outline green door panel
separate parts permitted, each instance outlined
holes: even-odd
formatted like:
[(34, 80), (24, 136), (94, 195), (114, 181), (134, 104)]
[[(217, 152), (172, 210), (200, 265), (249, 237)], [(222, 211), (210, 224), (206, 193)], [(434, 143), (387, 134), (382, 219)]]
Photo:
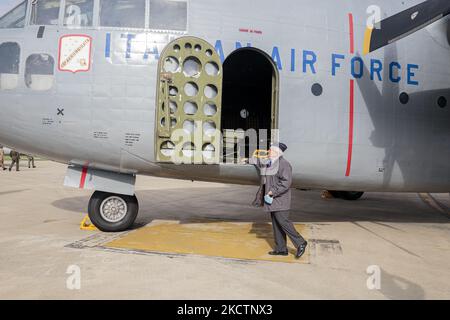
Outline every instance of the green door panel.
[(156, 120), (156, 160), (163, 163), (206, 164), (217, 164), (220, 160), (222, 141), (220, 134), (221, 125), (222, 77), (222, 64), (219, 56), (212, 45), (201, 39), (193, 37), (182, 37), (169, 44), (163, 52), (159, 63)]

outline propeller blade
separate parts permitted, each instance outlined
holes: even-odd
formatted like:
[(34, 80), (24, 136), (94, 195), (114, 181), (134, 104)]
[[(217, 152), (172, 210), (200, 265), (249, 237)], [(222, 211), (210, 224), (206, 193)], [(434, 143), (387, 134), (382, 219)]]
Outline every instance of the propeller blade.
[(379, 28), (367, 28), (366, 30), (364, 42), (364, 54), (367, 54), (403, 38), (424, 28), (434, 22), (437, 21), (450, 14), (450, 0), (429, 0), (382, 20), (379, 24)]

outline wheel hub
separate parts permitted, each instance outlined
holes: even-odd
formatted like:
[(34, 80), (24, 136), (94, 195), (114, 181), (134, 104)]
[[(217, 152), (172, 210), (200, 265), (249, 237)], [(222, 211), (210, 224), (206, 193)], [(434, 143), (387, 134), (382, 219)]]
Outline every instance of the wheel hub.
[(117, 196), (111, 196), (103, 201), (100, 207), (100, 213), (103, 219), (108, 222), (112, 223), (116, 223), (124, 219), (128, 211), (127, 203), (121, 198)]

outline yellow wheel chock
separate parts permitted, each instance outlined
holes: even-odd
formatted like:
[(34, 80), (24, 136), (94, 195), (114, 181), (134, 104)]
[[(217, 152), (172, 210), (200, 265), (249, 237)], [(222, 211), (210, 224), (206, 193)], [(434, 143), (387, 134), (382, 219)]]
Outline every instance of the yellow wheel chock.
[(98, 231), (98, 230), (91, 222), (88, 215), (86, 215), (81, 222), (80, 227), (81, 230), (90, 231)]
[(253, 156), (254, 158), (263, 159), (268, 159), (269, 157), (269, 150), (255, 150), (254, 154), (253, 152)]

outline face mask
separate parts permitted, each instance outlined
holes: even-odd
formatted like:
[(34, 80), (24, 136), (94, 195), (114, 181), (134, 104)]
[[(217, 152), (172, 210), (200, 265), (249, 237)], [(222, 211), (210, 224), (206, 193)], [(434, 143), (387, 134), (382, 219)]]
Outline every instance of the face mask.
[(268, 195), (267, 194), (264, 198), (265, 203), (269, 205), (271, 205), (273, 202), (273, 197), (272, 197)]

